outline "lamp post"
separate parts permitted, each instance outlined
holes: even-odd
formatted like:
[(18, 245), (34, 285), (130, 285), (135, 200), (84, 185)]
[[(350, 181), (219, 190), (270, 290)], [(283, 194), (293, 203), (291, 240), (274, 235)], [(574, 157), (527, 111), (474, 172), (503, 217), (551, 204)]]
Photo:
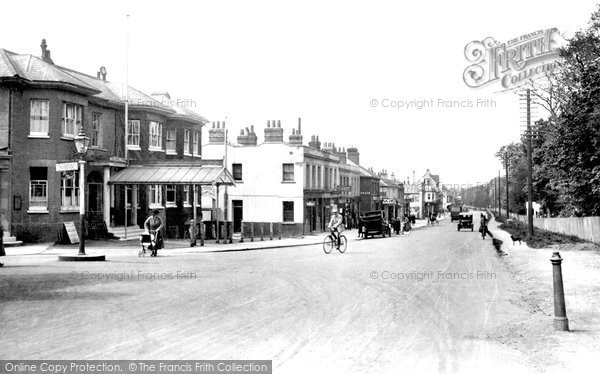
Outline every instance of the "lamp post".
[(79, 198), (80, 218), (81, 236), (79, 244), (79, 250), (78, 255), (85, 255), (85, 183), (85, 160), (90, 140), (90, 138), (86, 136), (82, 127), (79, 133), (74, 139), (75, 144), (79, 158)]
[(80, 217), (81, 237), (79, 243), (79, 251), (77, 255), (59, 255), (58, 261), (105, 261), (105, 255), (96, 254), (92, 255), (85, 254), (85, 172), (86, 156), (88, 148), (90, 142), (90, 138), (86, 136), (81, 128), (79, 134), (73, 139), (76, 147), (79, 167), (79, 197)]

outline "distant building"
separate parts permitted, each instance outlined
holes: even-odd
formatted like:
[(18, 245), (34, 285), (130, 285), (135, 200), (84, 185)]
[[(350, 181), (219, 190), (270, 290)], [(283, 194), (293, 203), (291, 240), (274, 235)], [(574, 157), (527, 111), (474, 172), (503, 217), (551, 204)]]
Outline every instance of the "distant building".
[(439, 175), (432, 174), (428, 168), (425, 174), (421, 179), (415, 180), (413, 171), (413, 180), (412, 182), (408, 180), (405, 184), (405, 196), (410, 213), (420, 219), (425, 218), (430, 214), (437, 214), (443, 211), (443, 194), (441, 189)]
[(385, 169), (378, 173), (380, 180), (380, 193), (382, 197), (381, 204), (381, 208), (384, 212), (386, 220), (391, 221), (399, 217), (403, 217), (405, 208), (404, 203), (404, 184), (396, 180), (394, 173), (390, 177)]

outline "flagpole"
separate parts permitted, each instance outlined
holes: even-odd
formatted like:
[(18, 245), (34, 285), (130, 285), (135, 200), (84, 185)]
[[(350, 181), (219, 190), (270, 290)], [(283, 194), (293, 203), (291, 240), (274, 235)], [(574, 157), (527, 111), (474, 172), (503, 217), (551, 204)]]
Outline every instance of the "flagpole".
[[(224, 189), (224, 214), (225, 234), (224, 243), (227, 243), (228, 225), (228, 191), (227, 184), (225, 184)], [(227, 143), (228, 139), (228, 129), (225, 129), (224, 132), (224, 150), (223, 167), (224, 171), (227, 167), (227, 153), (228, 147)], [(228, 120), (228, 118), (226, 115), (223, 128)]]
[[(126, 16), (126, 36), (125, 71), (125, 125), (124, 123), (125, 131), (125, 137), (124, 142), (125, 148), (125, 152), (124, 152), (126, 164), (128, 165), (128, 132), (129, 110), (129, 13)], [(127, 204), (127, 185), (125, 185), (125, 203), (124, 236), (127, 240), (128, 213)]]

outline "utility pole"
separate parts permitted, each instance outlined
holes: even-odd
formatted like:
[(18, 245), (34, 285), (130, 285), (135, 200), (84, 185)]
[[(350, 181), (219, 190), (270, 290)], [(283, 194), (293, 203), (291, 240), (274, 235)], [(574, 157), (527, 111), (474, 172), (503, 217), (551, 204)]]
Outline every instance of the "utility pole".
[(527, 111), (527, 130), (526, 135), (528, 152), (527, 150), (528, 160), (528, 173), (527, 177), (528, 187), (528, 205), (527, 209), (528, 215), (528, 236), (531, 237), (533, 236), (533, 220), (532, 197), (532, 139), (531, 116), (531, 104), (530, 89), (526, 89)]
[(507, 201), (506, 202), (507, 220), (510, 219), (509, 200), (509, 155), (508, 148), (505, 153), (505, 161), (506, 181), (506, 197)]
[(498, 211), (499, 217), (502, 217), (501, 210), (501, 172), (502, 171), (498, 170), (498, 179), (497, 184), (498, 188), (498, 192), (497, 196), (498, 200)]

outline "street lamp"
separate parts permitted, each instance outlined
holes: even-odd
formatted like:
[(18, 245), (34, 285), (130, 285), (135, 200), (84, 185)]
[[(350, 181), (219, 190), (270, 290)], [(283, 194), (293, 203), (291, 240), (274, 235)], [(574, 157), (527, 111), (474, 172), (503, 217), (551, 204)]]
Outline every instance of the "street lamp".
[(78, 161), (79, 165), (79, 196), (80, 218), (81, 236), (79, 246), (79, 251), (78, 255), (85, 255), (85, 183), (85, 160), (90, 141), (90, 138), (85, 135), (82, 127), (79, 132), (79, 133), (74, 139), (74, 141), (79, 159)]

